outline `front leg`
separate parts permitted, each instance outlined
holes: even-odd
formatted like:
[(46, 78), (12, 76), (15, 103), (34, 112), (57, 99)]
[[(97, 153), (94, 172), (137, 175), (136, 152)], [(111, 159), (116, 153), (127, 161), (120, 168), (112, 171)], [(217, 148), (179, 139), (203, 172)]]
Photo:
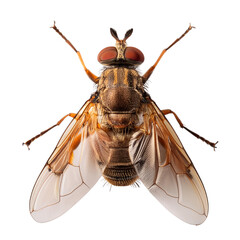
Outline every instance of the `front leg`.
[(193, 28), (196, 28), (190, 25), (192, 24), (190, 24), (187, 30), (178, 38), (171, 44), (166, 48), (162, 51), (156, 62), (155, 61), (154, 65), (149, 68), (146, 73), (142, 76), (143, 78), (143, 79), (144, 85), (148, 79), (161, 59), (166, 52), (168, 50), (179, 41)]
[(80, 53), (72, 44), (59, 30), (56, 26), (54, 20), (54, 25), (50, 28), (52, 28), (64, 39), (77, 54), (84, 69), (89, 78), (95, 83), (98, 83), (99, 78), (95, 75), (88, 69), (87, 69)]

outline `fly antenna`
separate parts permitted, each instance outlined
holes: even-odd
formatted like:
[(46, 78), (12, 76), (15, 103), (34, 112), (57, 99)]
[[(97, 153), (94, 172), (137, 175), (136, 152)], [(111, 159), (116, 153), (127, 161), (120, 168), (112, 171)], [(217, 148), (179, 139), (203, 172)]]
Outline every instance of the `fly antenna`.
[(133, 31), (132, 27), (131, 29), (129, 29), (125, 34), (125, 36), (123, 40), (125, 43), (127, 39), (132, 35)]
[(115, 30), (112, 28), (110, 28), (110, 32), (112, 36), (117, 40), (115, 41), (120, 41), (117, 34), (116, 30)]

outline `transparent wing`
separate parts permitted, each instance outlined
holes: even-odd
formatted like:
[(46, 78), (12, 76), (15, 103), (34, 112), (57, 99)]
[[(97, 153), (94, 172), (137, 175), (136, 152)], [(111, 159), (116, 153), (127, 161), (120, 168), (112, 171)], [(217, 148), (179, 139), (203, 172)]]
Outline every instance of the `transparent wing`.
[(158, 108), (154, 102), (153, 102), (148, 105), (148, 111), (151, 116), (149, 125), (150, 129), (150, 133), (146, 134), (141, 131), (135, 133), (130, 145), (130, 153), (132, 160), (136, 167), (139, 177), (143, 183), (149, 190), (169, 211), (182, 220), (190, 224), (198, 225), (206, 220), (208, 213), (208, 202), (206, 193), (204, 187), (198, 174), (175, 132), (165, 117)]
[(56, 147), (39, 176), (33, 189), (30, 200), (30, 212), (33, 218), (38, 222), (46, 222), (57, 218), (69, 209), (89, 191), (98, 180), (101, 175), (101, 172), (97, 164), (97, 156), (94, 150), (94, 143), (96, 136), (95, 132), (92, 129), (95, 115), (92, 114), (95, 109), (95, 105), (88, 100), (82, 108), (71, 122), (60, 139)]

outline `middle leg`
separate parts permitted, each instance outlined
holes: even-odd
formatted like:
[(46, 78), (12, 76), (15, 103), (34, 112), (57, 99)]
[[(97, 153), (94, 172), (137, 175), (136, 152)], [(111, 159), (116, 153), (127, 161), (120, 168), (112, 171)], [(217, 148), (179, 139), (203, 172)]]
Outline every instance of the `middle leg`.
[(164, 109), (166, 110), (161, 110), (164, 115), (170, 114), (170, 113), (174, 115), (175, 118), (179, 124), (181, 128), (183, 128), (189, 132), (194, 136), (199, 139), (200, 139), (209, 145), (214, 148), (215, 151), (216, 145), (218, 142), (218, 141), (215, 143), (211, 142), (194, 132), (189, 129), (183, 125), (182, 121), (179, 118), (176, 113), (169, 109)]

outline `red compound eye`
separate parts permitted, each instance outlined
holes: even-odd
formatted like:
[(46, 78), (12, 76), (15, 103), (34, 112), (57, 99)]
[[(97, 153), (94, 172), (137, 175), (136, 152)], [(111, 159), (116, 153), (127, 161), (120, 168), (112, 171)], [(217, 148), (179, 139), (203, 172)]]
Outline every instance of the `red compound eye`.
[(109, 61), (114, 60), (117, 56), (117, 51), (115, 47), (106, 47), (108, 48), (104, 48), (103, 51), (102, 49), (98, 55), (98, 60), (101, 64), (102, 62), (104, 63), (105, 61)]
[(125, 51), (125, 58), (128, 60), (139, 63), (139, 64), (143, 62), (144, 60), (144, 56), (142, 52), (138, 49), (133, 47), (127, 47)]

